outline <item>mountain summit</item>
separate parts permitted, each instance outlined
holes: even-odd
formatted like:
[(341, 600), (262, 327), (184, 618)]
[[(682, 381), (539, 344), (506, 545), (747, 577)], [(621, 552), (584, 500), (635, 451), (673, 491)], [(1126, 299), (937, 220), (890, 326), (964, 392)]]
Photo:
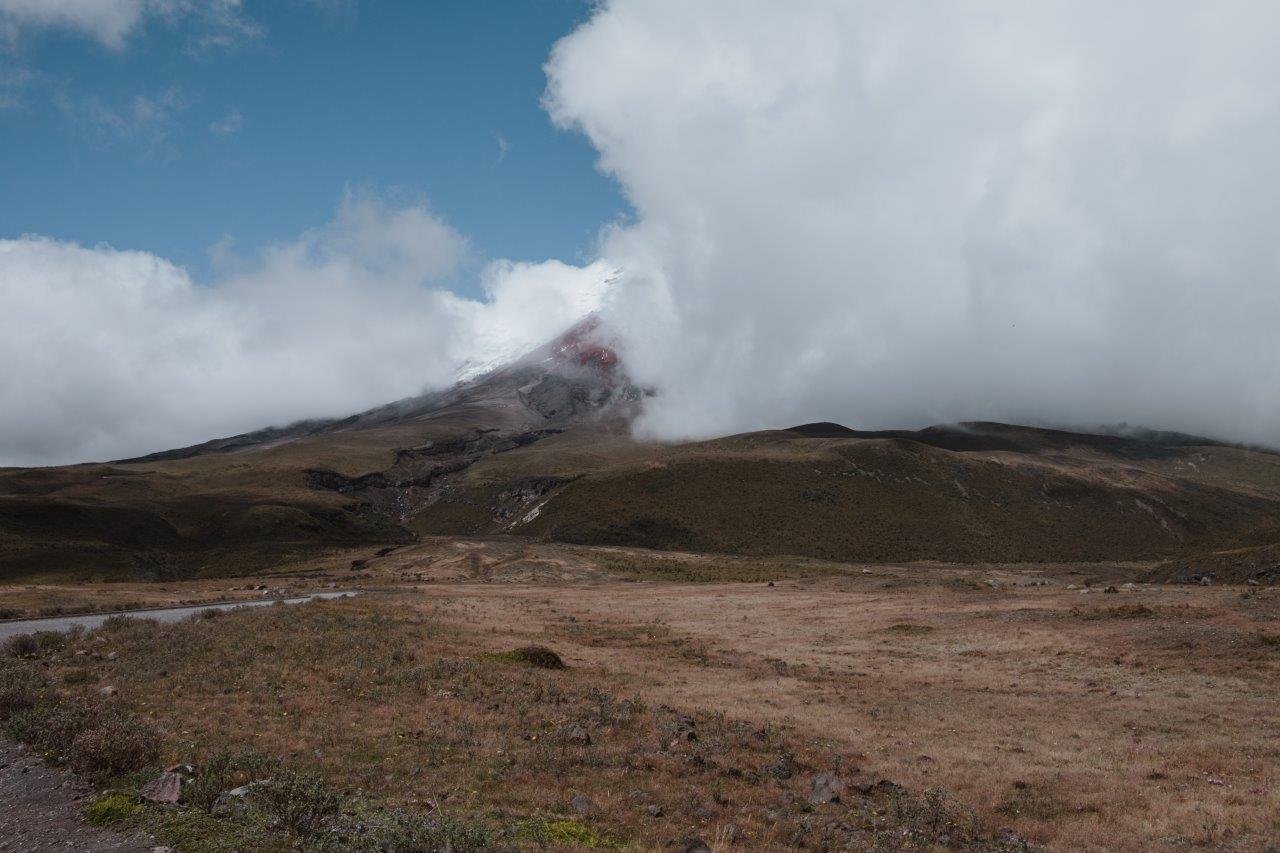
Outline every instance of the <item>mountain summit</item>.
[(1192, 575), (1211, 551), (1248, 556), (1212, 556), (1218, 572), (1267, 573), (1259, 562), (1280, 537), (1280, 456), (1187, 436), (1153, 433), (1126, 437), (1065, 432), (988, 423), (945, 425), (918, 431), (860, 432), (826, 422), (670, 446), (634, 440), (629, 426), (647, 394), (633, 382), (601, 322), (592, 317), (515, 361), (454, 385), (344, 418), (273, 428), (114, 463), (0, 471), (0, 578), (25, 576), (166, 578), (247, 572), (300, 560), (334, 549), (394, 547), (431, 534), (516, 536), (563, 542), (865, 561), (1171, 561), (1169, 571)]

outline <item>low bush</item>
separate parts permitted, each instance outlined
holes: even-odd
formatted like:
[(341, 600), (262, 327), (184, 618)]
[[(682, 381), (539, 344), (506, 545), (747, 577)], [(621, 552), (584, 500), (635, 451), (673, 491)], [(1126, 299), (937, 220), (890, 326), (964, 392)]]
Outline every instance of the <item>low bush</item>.
[(388, 816), (384, 826), (373, 833), (376, 849), (397, 852), (449, 850), (455, 853), (470, 853), (492, 849), (493, 844), (492, 832), (481, 824), (463, 821), (441, 815), (429, 817), (407, 813), (397, 810)]
[(39, 631), (34, 634), (34, 639), (39, 652), (47, 652), (60, 650), (65, 647), (67, 640), (66, 634), (56, 631)]
[(46, 683), (33, 666), (26, 662), (10, 659), (0, 659), (0, 722), (6, 721), (15, 714), (26, 711), (38, 703), (46, 690)]
[(253, 786), (249, 794), (250, 803), (269, 816), (277, 827), (299, 835), (311, 835), (322, 829), (326, 819), (338, 814), (340, 802), (338, 797), (318, 775), (285, 770), (269, 780), (265, 780)]
[(139, 770), (155, 762), (159, 755), (163, 738), (158, 729), (122, 711), (111, 709), (97, 715), (93, 725), (79, 734), (72, 743), (69, 753), (70, 763), (78, 769), (91, 772), (122, 772)]
[(98, 716), (98, 708), (82, 700), (67, 700), (63, 701), (43, 701), (11, 716), (7, 731), (15, 739), (31, 745), (61, 761), (68, 760), (70, 746), (78, 736), (94, 726)]
[(211, 756), (200, 765), (198, 772), (188, 785), (183, 788), (183, 802), (210, 814), (223, 793), (267, 775), (278, 766), (278, 761), (251, 751), (235, 753), (223, 751)]
[(563, 670), (567, 668), (565, 663), (557, 653), (545, 647), (536, 645), (530, 645), (507, 652), (494, 653), (486, 657), (490, 659), (502, 662), (522, 664), (539, 668)]
[(21, 658), (32, 657), (38, 652), (39, 648), (36, 638), (30, 634), (17, 634), (10, 637), (5, 641), (3, 649), (5, 656)]
[(117, 825), (131, 820), (141, 813), (142, 808), (135, 797), (125, 793), (114, 792), (106, 794), (90, 803), (84, 810), (85, 819), (91, 825), (100, 827)]
[(35, 747), (56, 760), (68, 763), (80, 771), (96, 773), (124, 772), (141, 769), (156, 761), (163, 740), (160, 731), (123, 710), (80, 699), (53, 700), (41, 687), (36, 687), (33, 699), (9, 716), (7, 732), (11, 737)]

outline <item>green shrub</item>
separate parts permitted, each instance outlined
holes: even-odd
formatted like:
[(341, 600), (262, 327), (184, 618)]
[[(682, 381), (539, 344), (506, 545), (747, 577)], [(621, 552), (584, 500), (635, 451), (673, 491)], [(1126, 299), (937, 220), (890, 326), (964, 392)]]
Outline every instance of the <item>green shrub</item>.
[(251, 751), (236, 753), (222, 751), (211, 756), (201, 764), (195, 777), (183, 790), (183, 801), (188, 804), (205, 812), (212, 812), (221, 794), (267, 774), (278, 765), (278, 761)]
[(63, 675), (63, 683), (68, 685), (83, 684), (88, 683), (95, 680), (95, 674), (90, 670), (86, 668), (73, 668), (66, 671)]
[(406, 853), (447, 850), (456, 853), (469, 853), (491, 849), (493, 842), (491, 831), (485, 826), (475, 823), (461, 821), (441, 815), (432, 817), (410, 814), (397, 810), (389, 815), (386, 825), (374, 833), (376, 849)]
[(100, 797), (85, 807), (84, 814), (87, 822), (94, 826), (102, 827), (114, 825), (126, 822), (134, 818), (141, 812), (142, 808), (135, 797), (124, 793), (112, 792)]
[(337, 814), (340, 804), (337, 796), (319, 776), (285, 770), (273, 778), (254, 785), (250, 790), (249, 797), (252, 804), (273, 819), (277, 826), (300, 835), (310, 835), (322, 829), (325, 819)]
[(43, 652), (56, 651), (65, 647), (67, 641), (66, 637), (63, 633), (55, 631), (39, 631), (33, 636), (39, 651)]
[(565, 669), (566, 665), (557, 653), (545, 647), (536, 645), (530, 645), (507, 652), (494, 653), (487, 655), (489, 659), (502, 662), (513, 663), (548, 669)]
[(524, 827), (524, 834), (537, 843), (558, 848), (596, 848), (612, 846), (610, 839), (597, 833), (582, 822), (570, 819), (533, 821)]

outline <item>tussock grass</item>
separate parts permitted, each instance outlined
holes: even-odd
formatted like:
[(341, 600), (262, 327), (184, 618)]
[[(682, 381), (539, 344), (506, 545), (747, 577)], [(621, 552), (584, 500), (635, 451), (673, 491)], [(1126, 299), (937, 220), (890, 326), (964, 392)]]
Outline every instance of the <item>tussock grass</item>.
[[(462, 622), (391, 596), (224, 613), (221, 618), (164, 624), (134, 619), (112, 619), (89, 640), (119, 653), (116, 661), (79, 659), (51, 650), (45, 660), (54, 677), (73, 668), (93, 667), (121, 688), (115, 702), (171, 733), (155, 763), (190, 761), (201, 769), (184, 791), (182, 820), (145, 805), (147, 827), (199, 849), (235, 849), (228, 840), (259, 827), (267, 850), (278, 841), (308, 849), (487, 849), (497, 846), (570, 848), (661, 844), (671, 837), (714, 837), (714, 823), (733, 824), (734, 846), (866, 846), (906, 829), (923, 839), (936, 837), (923, 803), (904, 808), (879, 793), (823, 808), (816, 821), (805, 790), (811, 773), (844, 772), (849, 760), (831, 746), (771, 725), (763, 728), (719, 714), (687, 714), (617, 692), (620, 686), (598, 670), (545, 668), (560, 656), (545, 647), (518, 647), (520, 665), (473, 652), (481, 639)], [(566, 815), (573, 792), (592, 791), (599, 809), (571, 819)], [(786, 754), (796, 774), (783, 781), (765, 770)], [(48, 719), (46, 728), (81, 728), (85, 721)], [(248, 794), (228, 801), (230, 787), (247, 784)], [(74, 716), (83, 705), (71, 702), (64, 713)], [(657, 806), (664, 817), (656, 822), (647, 806)]]

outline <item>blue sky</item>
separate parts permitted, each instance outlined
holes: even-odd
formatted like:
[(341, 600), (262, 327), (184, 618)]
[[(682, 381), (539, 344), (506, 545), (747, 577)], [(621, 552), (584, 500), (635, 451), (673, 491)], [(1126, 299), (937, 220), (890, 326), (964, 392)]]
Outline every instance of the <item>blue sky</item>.
[[(194, 16), (146, 17), (116, 46), (74, 27), (25, 27), (0, 54), (0, 146), (0, 238), (32, 233), (93, 245), (146, 250), (188, 267), (199, 281), (211, 272), (210, 248), (225, 241), (242, 256), (326, 222), (349, 186), (405, 203), (425, 202), (470, 239), (477, 258), (578, 261), (590, 255), (597, 230), (627, 210), (613, 183), (594, 169), (595, 152), (582, 136), (554, 128), (539, 103), (546, 81), (542, 68), (552, 44), (590, 14), (585, 0), (469, 0), (326, 2), (248, 0), (237, 12), (238, 31), (218, 31)], [(455, 286), (473, 292), (476, 265)], [(214, 33), (228, 44), (206, 44)]]

